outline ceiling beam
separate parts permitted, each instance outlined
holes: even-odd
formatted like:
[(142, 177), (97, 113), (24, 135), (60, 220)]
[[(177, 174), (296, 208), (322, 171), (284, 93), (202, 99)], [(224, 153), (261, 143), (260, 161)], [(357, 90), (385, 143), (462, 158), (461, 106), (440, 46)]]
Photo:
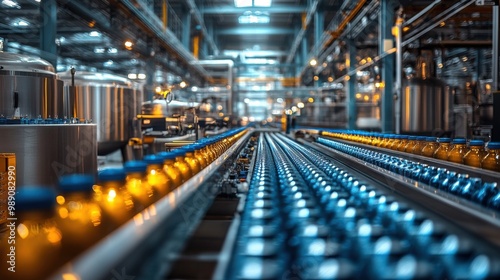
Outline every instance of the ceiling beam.
[(228, 28), (218, 29), (216, 33), (218, 35), (285, 35), (294, 34), (294, 30), (290, 28), (267, 27), (261, 27), (257, 28), (253, 27), (235, 27), (233, 28)]
[(314, 0), (310, 6), (309, 5), (307, 13), (306, 15), (305, 22), (303, 22), (303, 26), (295, 38), (292, 44), (290, 52), (286, 60), (286, 63), (291, 63), (293, 60), (295, 56), (298, 47), (305, 35), (307, 28), (308, 27), (318, 8), (318, 7), (320, 0)]
[(219, 6), (207, 7), (202, 11), (203, 15), (207, 15), (212, 16), (224, 14), (242, 14), (247, 11), (256, 12), (266, 12), (270, 14), (286, 14), (299, 13), (303, 13), (307, 10), (307, 6), (303, 5), (292, 6), (286, 5), (280, 5), (269, 7), (257, 7), (239, 8), (232, 5), (225, 6)]

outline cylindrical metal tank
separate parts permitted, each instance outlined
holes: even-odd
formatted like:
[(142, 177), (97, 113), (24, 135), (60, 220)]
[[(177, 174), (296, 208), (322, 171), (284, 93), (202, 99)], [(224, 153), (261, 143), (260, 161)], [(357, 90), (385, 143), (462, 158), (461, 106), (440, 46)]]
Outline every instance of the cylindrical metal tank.
[(30, 118), (35, 118), (39, 116), (45, 118), (58, 116), (63, 118), (63, 95), (62, 82), (58, 81), (53, 66), (48, 62), (37, 57), (28, 56), (19, 54), (0, 52), (0, 114), (8, 118), (26, 116)]
[(57, 185), (58, 179), (61, 175), (76, 173), (96, 174), (97, 170), (97, 161), (96, 124), (61, 124), (43, 125), (31, 124), (29, 125), (0, 125), (0, 153), (15, 153), (16, 157), (17, 183), (18, 186), (34, 185)]
[(119, 149), (124, 148), (130, 138), (135, 137), (140, 137), (140, 132), (137, 120), (137, 115), (140, 114), (143, 95), (140, 85), (129, 80), (123, 77), (110, 74), (85, 72), (76, 72), (74, 79), (74, 86), (72, 86), (72, 78), (70, 72), (59, 73), (60, 79), (64, 80), (64, 93), (68, 100), (68, 115), (75, 118), (90, 120), (97, 125), (98, 155), (106, 155)]
[(445, 83), (438, 79), (432, 78), (413, 78), (407, 80), (403, 88), (401, 104), (401, 133), (417, 134), (436, 135), (450, 133), (453, 129), (454, 122), (453, 113), (453, 96), (446, 88)]

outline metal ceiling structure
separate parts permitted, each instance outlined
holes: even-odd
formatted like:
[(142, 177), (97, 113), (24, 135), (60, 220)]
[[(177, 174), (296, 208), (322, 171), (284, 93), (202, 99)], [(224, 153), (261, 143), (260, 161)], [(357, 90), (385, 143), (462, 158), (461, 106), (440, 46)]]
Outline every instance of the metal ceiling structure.
[[(209, 73), (199, 64), (197, 60), (233, 58), (243, 72), (254, 64), (257, 69), (270, 61), (277, 72), (286, 77), (300, 78), (305, 85), (314, 85), (313, 76), (318, 75), (319, 83), (339, 78), (347, 72), (344, 64), (348, 44), (356, 43), (357, 52), (355, 66), (362, 66), (363, 57), (378, 55), (380, 43), (380, 26), (393, 26), (395, 18), (381, 18), (381, 2), (388, 2), (392, 10), (401, 7), (406, 21), (403, 31), (407, 52), (417, 52), (422, 49), (442, 49), (444, 53), (459, 47), (476, 58), (475, 49), (491, 49), (492, 33), (492, 14), (490, 6), (477, 6), (474, 1), (438, 0), (402, 0), (398, 1), (352, 0), (272, 0), (270, 7), (236, 7), (234, 0), (87, 0), (78, 1), (57, 0), (1, 0), (0, 5), (0, 33), (5, 50), (37, 54), (45, 58), (57, 57), (58, 69), (63, 70), (75, 65), (87, 70), (113, 72), (126, 75), (131, 72), (152, 72), (159, 69), (173, 74), (200, 86), (209, 81)], [(269, 22), (242, 24), (237, 20), (244, 15), (269, 17)], [(51, 44), (56, 47), (53, 55), (42, 46)], [(311, 71), (309, 61), (314, 58), (320, 64)], [(52, 28), (55, 38), (54, 43), (45, 34)], [(123, 44), (128, 40), (134, 44), (131, 48)], [(50, 13), (50, 4), (57, 7)], [(488, 61), (488, 51), (482, 62)], [(445, 61), (444, 65), (455, 65)]]

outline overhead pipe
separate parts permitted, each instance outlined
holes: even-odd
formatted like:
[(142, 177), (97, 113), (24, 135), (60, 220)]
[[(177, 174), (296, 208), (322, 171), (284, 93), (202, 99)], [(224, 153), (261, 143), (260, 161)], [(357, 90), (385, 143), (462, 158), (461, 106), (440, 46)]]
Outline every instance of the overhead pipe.
[(339, 25), (336, 30), (331, 32), (331, 37), (324, 46), (324, 47), (328, 47), (329, 46), (337, 39), (338, 39), (347, 25), (358, 13), (367, 1), (368, 0), (360, 0), (358, 3), (345, 18)]
[(407, 26), (411, 24), (429, 11), (433, 8), (438, 4), (441, 3), (441, 0), (435, 0), (434, 2), (430, 4), (419, 12), (414, 16), (408, 20), (405, 21), (403, 25), (403, 26)]
[(154, 12), (141, 1), (125, 0), (120, 0), (121, 6), (138, 18), (147, 30), (152, 33), (165, 45), (172, 51), (174, 55), (180, 58), (186, 64), (191, 66), (194, 71), (204, 77), (208, 76), (204, 68), (200, 65), (192, 54), (187, 50), (176, 36), (168, 29), (164, 30), (162, 22)]
[(317, 9), (320, 0), (314, 0), (309, 10), (303, 23), (303, 28), (301, 28), (299, 32), (295, 38), (293, 44), (292, 42), (292, 47), (286, 61), (286, 63), (292, 63), (293, 60), (295, 56), (297, 50), (301, 42), (305, 35), (306, 30), (310, 23)]
[(187, 0), (186, 2), (189, 8), (194, 16), (195, 21), (200, 25), (202, 34), (205, 39), (208, 43), (214, 52), (214, 55), (219, 55), (219, 51), (212, 37), (208, 32), (206, 26), (205, 26), (203, 18), (194, 0)]

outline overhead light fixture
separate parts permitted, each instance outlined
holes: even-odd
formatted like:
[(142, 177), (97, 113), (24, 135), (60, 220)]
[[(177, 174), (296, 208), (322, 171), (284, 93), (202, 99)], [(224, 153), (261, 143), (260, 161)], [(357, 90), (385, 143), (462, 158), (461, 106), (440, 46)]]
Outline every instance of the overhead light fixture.
[(109, 48), (107, 52), (113, 54), (118, 52), (119, 51), (115, 48)]
[(238, 22), (241, 24), (265, 24), (270, 22), (270, 16), (268, 15), (256, 15), (253, 14), (249, 15), (242, 15), (238, 17)]
[(111, 60), (107, 60), (109, 61), (104, 62), (104, 66), (107, 67), (109, 67), (113, 65), (115, 63)]
[(30, 24), (30, 23), (24, 19), (20, 18), (18, 18), (14, 20), (11, 23), (12, 26), (19, 26), (23, 27), (31, 25)]
[(101, 33), (97, 31), (91, 31), (89, 34), (89, 36), (94, 37), (100, 37), (101, 35)]
[(2, 0), (2, 5), (12, 8), (16, 8), (19, 9), (21, 8), (19, 4), (15, 1), (11, 0)]
[(94, 48), (94, 53), (99, 54), (101, 54), (105, 52), (105, 48), (96, 48), (98, 47)]
[(133, 43), (129, 40), (127, 40), (124, 44), (124, 45), (127, 50), (131, 50), (133, 45)]
[(184, 88), (188, 85), (187, 84), (185, 81), (181, 81), (183, 82), (180, 82), (179, 86), (182, 88)]
[(254, 1), (250, 0), (234, 0), (235, 7), (252, 7), (252, 2)]
[(302, 102), (298, 102), (300, 103), (297, 103), (297, 107), (300, 109), (304, 108), (305, 106), (306, 105)]
[(142, 80), (146, 79), (146, 74), (142, 73), (139, 73), (137, 76), (137, 78)]
[(311, 67), (312, 65), (313, 67), (317, 65), (317, 60), (315, 59), (311, 59), (309, 63)]
[(133, 73), (129, 73), (128, 76), (128, 78), (134, 80), (132, 79), (137, 79), (137, 74)]

